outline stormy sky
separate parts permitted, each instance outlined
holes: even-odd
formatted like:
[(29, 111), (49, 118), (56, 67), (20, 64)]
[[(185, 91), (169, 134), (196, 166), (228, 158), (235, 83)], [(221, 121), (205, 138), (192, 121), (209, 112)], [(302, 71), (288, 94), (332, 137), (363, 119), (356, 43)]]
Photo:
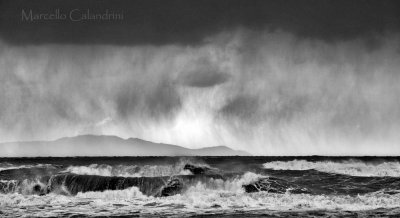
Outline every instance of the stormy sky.
[[(86, 1), (0, 0), (0, 142), (31, 140), (49, 140), (82, 134), (101, 134), (140, 138), (151, 141), (175, 144), (193, 148), (222, 145), (262, 155), (400, 155), (400, 38), (400, 1), (338, 0), (180, 0)], [(122, 20), (89, 20), (73, 21), (69, 19), (38, 20), (28, 21), (21, 18), (21, 11), (37, 14), (62, 13), (67, 15), (76, 8), (83, 13), (89, 9), (93, 13), (113, 12), (123, 14)]]

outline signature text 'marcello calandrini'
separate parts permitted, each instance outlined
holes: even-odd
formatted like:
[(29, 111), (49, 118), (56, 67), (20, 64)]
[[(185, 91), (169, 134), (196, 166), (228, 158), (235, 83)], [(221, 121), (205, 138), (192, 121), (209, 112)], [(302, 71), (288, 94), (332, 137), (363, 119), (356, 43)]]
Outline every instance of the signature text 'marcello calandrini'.
[(73, 22), (92, 21), (114, 21), (123, 20), (124, 16), (123, 12), (117, 12), (107, 9), (101, 12), (97, 11), (92, 11), (89, 9), (73, 9), (66, 13), (65, 13), (59, 9), (55, 9), (55, 10), (49, 13), (38, 13), (32, 10), (26, 10), (22, 9), (21, 14), (21, 21), (25, 22), (46, 21), (57, 21), (68, 20)]

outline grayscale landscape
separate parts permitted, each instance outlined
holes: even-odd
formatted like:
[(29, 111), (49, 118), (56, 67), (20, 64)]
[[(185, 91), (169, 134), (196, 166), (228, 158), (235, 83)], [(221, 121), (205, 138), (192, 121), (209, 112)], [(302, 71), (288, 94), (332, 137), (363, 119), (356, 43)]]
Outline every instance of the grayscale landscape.
[(400, 0), (34, 0), (0, 0), (0, 217), (10, 218), (19, 217), (261, 217), (400, 217)]

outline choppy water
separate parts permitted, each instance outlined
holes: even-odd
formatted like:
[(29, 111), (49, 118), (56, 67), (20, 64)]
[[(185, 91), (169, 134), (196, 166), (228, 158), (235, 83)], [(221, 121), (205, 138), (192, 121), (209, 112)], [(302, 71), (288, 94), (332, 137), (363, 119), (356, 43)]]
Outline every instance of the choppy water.
[(266, 215), (274, 217), (293, 217), (372, 216), (400, 216), (400, 158), (370, 158), (305, 157), (119, 157), (79, 157), (74, 158), (34, 158), (0, 159), (0, 217), (33, 217), (110, 216), (170, 216), (174, 217), (208, 215), (246, 217)]

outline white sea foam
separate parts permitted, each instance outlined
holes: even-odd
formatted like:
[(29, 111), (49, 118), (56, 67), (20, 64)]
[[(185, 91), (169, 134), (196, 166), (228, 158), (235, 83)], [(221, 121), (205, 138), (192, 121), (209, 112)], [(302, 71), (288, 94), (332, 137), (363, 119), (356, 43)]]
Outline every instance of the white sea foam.
[[(26, 195), (38, 194), (42, 194), (46, 193), (47, 189), (47, 185), (43, 183), (38, 179), (35, 179), (31, 180), (25, 179), (20, 182), (16, 180), (0, 180), (0, 193), (20, 193)], [(38, 186), (38, 188), (34, 189), (35, 186)]]
[(86, 175), (114, 176), (131, 177), (155, 177), (160, 176), (183, 175), (191, 175), (190, 171), (184, 170), (182, 165), (179, 164), (175, 165), (146, 165), (142, 166), (130, 165), (120, 165), (114, 166), (103, 164), (100, 165), (96, 164), (92, 164), (87, 166), (71, 166), (67, 168), (64, 172), (75, 173), (75, 174)]
[(301, 209), (325, 209), (332, 210), (336, 209), (347, 210), (363, 210), (381, 208), (392, 208), (400, 206), (400, 194), (390, 195), (379, 193), (372, 193), (364, 195), (354, 196), (336, 196), (300, 194), (280, 194), (264, 192), (253, 193), (237, 192), (232, 192), (224, 190), (218, 190), (208, 189), (201, 186), (191, 188), (186, 193), (169, 197), (165, 199), (155, 199), (158, 201), (168, 201), (169, 203), (180, 204), (184, 204), (188, 208), (210, 208), (218, 204), (223, 209), (241, 208), (252, 209), (265, 209), (278, 210)]
[(0, 193), (10, 193), (15, 192), (17, 191), (19, 187), (18, 185), (18, 181), (16, 180), (0, 180)]
[(264, 168), (276, 170), (308, 170), (312, 169), (317, 170), (323, 172), (343, 174), (355, 176), (374, 176), (381, 177), (385, 176), (398, 177), (400, 176), (400, 163), (398, 162), (367, 163), (359, 161), (345, 161), (341, 162), (323, 161), (312, 162), (304, 160), (295, 160), (291, 161), (276, 161), (270, 162), (263, 164)]
[(208, 184), (198, 183), (181, 194), (168, 197), (149, 197), (142, 194), (135, 186), (124, 190), (79, 193), (75, 196), (67, 196), (51, 194), (45, 196), (13, 194), (0, 194), (0, 205), (4, 214), (10, 217), (28, 213), (33, 216), (59, 216), (67, 212), (71, 214), (104, 215), (120, 215), (134, 213), (143, 214), (174, 215), (178, 216), (193, 212), (198, 214), (223, 211), (275, 210), (279, 211), (300, 210), (347, 210), (351, 211), (366, 210), (381, 208), (400, 208), (400, 194), (389, 195), (382, 192), (378, 192), (355, 196), (335, 195), (281, 194), (264, 192), (252, 193), (245, 193), (240, 186), (256, 180), (263, 176), (252, 173), (247, 173), (242, 176), (228, 181), (224, 181), (216, 179)]
[(78, 198), (92, 198), (96, 199), (117, 200), (126, 200), (141, 199), (146, 198), (146, 194), (145, 196), (137, 187), (132, 187), (122, 190), (108, 190), (101, 192), (87, 192), (83, 193), (79, 192), (76, 196)]
[(400, 193), (391, 195), (381, 192), (375, 192), (357, 196), (335, 195), (285, 194), (280, 194), (264, 192), (252, 193), (246, 193), (241, 186), (256, 181), (266, 176), (248, 172), (243, 175), (229, 180), (213, 179), (207, 181), (207, 183), (200, 182), (190, 187), (182, 193), (167, 197), (153, 197), (142, 194), (136, 186), (122, 190), (109, 190), (101, 192), (91, 192), (79, 193), (75, 196), (62, 195), (53, 193), (44, 196), (32, 195), (23, 195), (18, 193), (0, 194), (0, 206), (5, 217), (24, 216), (28, 215), (37, 217), (50, 216), (61, 216), (65, 214), (76, 214), (92, 216), (114, 216), (130, 214), (155, 215), (159, 216), (170, 215), (181, 216), (191, 213), (201, 214), (214, 213), (223, 213), (231, 211), (272, 210), (278, 211), (309, 210), (335, 210), (348, 211), (371, 210), (379, 208), (400, 208)]
[(37, 168), (53, 168), (56, 167), (50, 164), (43, 164), (25, 165), (16, 165), (8, 163), (1, 163), (0, 166), (0, 172), (5, 170), (20, 169)]

